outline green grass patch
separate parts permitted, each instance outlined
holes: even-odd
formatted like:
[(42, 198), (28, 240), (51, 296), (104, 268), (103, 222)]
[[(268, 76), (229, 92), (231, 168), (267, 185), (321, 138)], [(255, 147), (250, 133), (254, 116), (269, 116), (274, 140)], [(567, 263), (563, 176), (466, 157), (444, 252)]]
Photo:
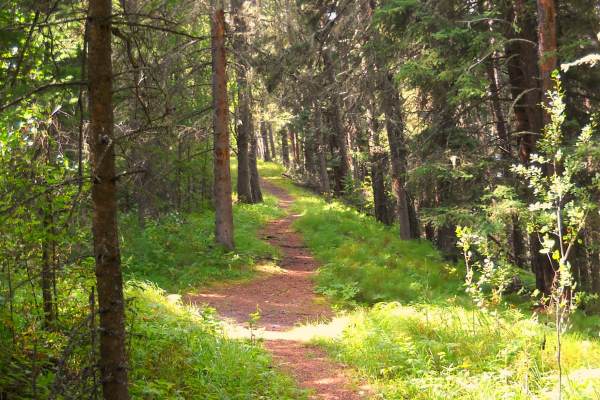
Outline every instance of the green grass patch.
[(226, 339), (210, 308), (201, 310), (185, 306), (177, 301), (166, 297), (164, 292), (153, 284), (129, 283), (126, 296), (130, 299), (129, 319), (131, 359), (131, 393), (133, 398), (145, 399), (300, 399), (305, 397), (290, 378), (271, 368), (272, 361), (269, 355), (257, 345), (250, 342)]
[(234, 205), (234, 239), (237, 248), (233, 251), (228, 251), (214, 243), (214, 212), (210, 210), (201, 213), (189, 214), (170, 214), (156, 221), (148, 220), (144, 228), (140, 228), (135, 215), (126, 215), (121, 220), (121, 236), (124, 270), (127, 278), (152, 281), (160, 287), (172, 292), (179, 292), (195, 288), (213, 281), (250, 278), (253, 273), (253, 267), (260, 258), (273, 258), (277, 256), (276, 250), (258, 237), (258, 231), (269, 221), (283, 215), (278, 207), (276, 199), (266, 195), (264, 203), (251, 205), (241, 204)]
[[(385, 399), (467, 399), (478, 400), (501, 399), (556, 399), (558, 372), (556, 360), (557, 341), (551, 323), (545, 318), (536, 319), (523, 305), (506, 304), (494, 312), (477, 309), (465, 294), (463, 286), (464, 268), (445, 262), (434, 247), (423, 241), (400, 241), (397, 229), (386, 227), (374, 220), (336, 201), (329, 201), (296, 186), (281, 176), (282, 168), (272, 164), (261, 164), (261, 173), (271, 181), (285, 188), (297, 198), (293, 210), (301, 215), (294, 224), (302, 233), (307, 244), (323, 265), (316, 279), (318, 290), (328, 295), (338, 304), (348, 309), (349, 322), (340, 338), (319, 340), (338, 360), (352, 366), (376, 386)], [(579, 329), (563, 335), (564, 399), (600, 399), (600, 345), (597, 319), (576, 314), (573, 319)]]
[[(234, 400), (275, 399), (306, 399), (305, 395), (290, 378), (272, 367), (272, 359), (259, 343), (246, 340), (235, 340), (227, 337), (213, 309), (188, 307), (182, 304), (177, 295), (169, 295), (152, 283), (130, 280), (125, 286), (127, 343), (129, 358), (129, 388), (132, 399), (141, 400), (185, 399)], [(99, 355), (91, 346), (92, 334), (89, 327), (88, 288), (94, 285), (94, 277), (81, 277), (80, 287), (73, 287), (73, 282), (61, 281), (59, 289), (69, 288), (68, 297), (62, 297), (60, 304), (60, 329), (52, 331), (37, 328), (31, 329), (29, 335), (21, 337), (16, 346), (5, 340), (0, 341), (0, 358), (0, 392), (12, 399), (89, 398), (92, 386), (99, 381), (98, 369), (94, 380), (90, 373), (96, 365)], [(35, 363), (30, 360), (33, 351), (36, 356)], [(97, 345), (98, 335), (96, 331), (95, 339)]]
[(295, 196), (294, 211), (301, 214), (295, 224), (316, 257), (324, 264), (317, 277), (317, 287), (320, 292), (329, 296), (341, 305), (368, 304), (384, 301), (430, 301), (434, 299), (454, 298), (462, 293), (461, 272), (457, 266), (446, 263), (430, 243), (424, 240), (399, 241), (397, 229), (380, 224), (371, 217), (337, 201), (328, 201), (295, 185), (281, 176), (282, 168), (271, 163), (261, 163), (262, 176), (287, 190)]

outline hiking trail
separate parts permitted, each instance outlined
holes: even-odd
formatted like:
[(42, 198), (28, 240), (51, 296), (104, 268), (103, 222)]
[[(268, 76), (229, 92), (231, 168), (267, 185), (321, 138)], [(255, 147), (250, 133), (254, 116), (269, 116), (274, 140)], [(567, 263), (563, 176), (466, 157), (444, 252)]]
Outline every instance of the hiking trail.
[[(312, 277), (319, 265), (305, 246), (301, 235), (293, 229), (292, 224), (298, 217), (289, 210), (295, 200), (287, 191), (265, 180), (261, 180), (262, 188), (278, 198), (280, 207), (287, 213), (284, 217), (270, 222), (261, 231), (261, 237), (280, 250), (283, 258), (278, 262), (279, 271), (250, 281), (207, 288), (200, 293), (188, 297), (191, 302), (197, 304), (206, 304), (216, 309), (220, 316), (231, 323), (233, 331), (229, 335), (235, 337), (255, 337), (264, 340), (264, 346), (272, 355), (277, 366), (292, 376), (302, 388), (309, 390), (311, 399), (337, 400), (350, 400), (367, 399), (371, 394), (369, 387), (356, 381), (345, 366), (330, 359), (324, 350), (306, 342), (311, 338), (310, 329), (301, 324), (329, 322), (334, 314), (325, 300), (315, 295)], [(260, 311), (260, 319), (254, 324), (249, 323), (249, 315), (257, 311), (257, 306)], [(339, 335), (342, 328), (333, 323), (326, 328)]]

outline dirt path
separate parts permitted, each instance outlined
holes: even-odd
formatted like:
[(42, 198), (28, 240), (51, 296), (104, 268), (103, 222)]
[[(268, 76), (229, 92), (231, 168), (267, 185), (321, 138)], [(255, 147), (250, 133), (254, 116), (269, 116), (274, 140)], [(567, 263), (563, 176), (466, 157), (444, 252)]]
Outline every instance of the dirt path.
[[(269, 223), (260, 234), (273, 245), (281, 249), (283, 257), (279, 264), (282, 272), (245, 283), (215, 288), (190, 297), (191, 301), (200, 304), (208, 304), (216, 309), (221, 316), (234, 322), (240, 336), (256, 335), (264, 339), (265, 346), (273, 355), (280, 367), (292, 375), (302, 387), (310, 390), (314, 399), (339, 400), (368, 399), (368, 387), (360, 387), (353, 382), (343, 366), (328, 359), (324, 350), (306, 343), (307, 336), (298, 325), (310, 322), (328, 321), (333, 315), (329, 306), (315, 296), (311, 276), (318, 266), (310, 252), (304, 245), (301, 236), (292, 229), (292, 223), (298, 216), (293, 214), (288, 210), (294, 199), (286, 191), (266, 181), (262, 181), (262, 185), (265, 190), (278, 197), (280, 206), (288, 212), (286, 217)], [(249, 331), (247, 322), (250, 314), (256, 311), (257, 305), (260, 309), (259, 332)]]

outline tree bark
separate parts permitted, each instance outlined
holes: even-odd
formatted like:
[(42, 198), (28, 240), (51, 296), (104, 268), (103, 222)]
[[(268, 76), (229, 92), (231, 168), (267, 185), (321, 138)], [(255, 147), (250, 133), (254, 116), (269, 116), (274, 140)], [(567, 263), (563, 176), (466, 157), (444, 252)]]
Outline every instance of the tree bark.
[(230, 151), (228, 125), (228, 115), (229, 111), (227, 93), (226, 54), (225, 45), (225, 26), (223, 4), (223, 0), (216, 0), (211, 20), (212, 54), (212, 73), (214, 148), (214, 191), (215, 213), (215, 227), (216, 241), (228, 249), (234, 249), (233, 230), (232, 193), (230, 167)]
[(296, 135), (294, 131), (290, 129), (290, 142), (292, 153), (291, 165), (293, 170), (295, 171), (299, 167), (299, 163), (297, 151)]
[(269, 147), (268, 135), (267, 128), (267, 124), (265, 121), (261, 121), (260, 124), (260, 132), (262, 141), (263, 149), (263, 160), (269, 162), (272, 160), (271, 157), (271, 153)]
[[(554, 88), (554, 84), (552, 80), (552, 73), (557, 67), (558, 60), (557, 57), (557, 27), (556, 18), (557, 12), (555, 0), (537, 0), (538, 10), (538, 48), (540, 75), (543, 105), (550, 106), (548, 92)], [(550, 122), (550, 113), (543, 111), (543, 121), (545, 125)]]
[(316, 139), (317, 143), (316, 144), (317, 159), (319, 176), (320, 189), (321, 193), (330, 193), (331, 190), (327, 168), (326, 151), (326, 140), (324, 140), (325, 134), (322, 121), (322, 114), (318, 103), (315, 103)]
[(270, 144), (271, 156), (272, 160), (275, 160), (276, 158), (276, 150), (274, 140), (273, 128), (273, 124), (269, 122), (268, 127), (269, 142)]
[[(524, 0), (514, 0), (511, 17), (516, 19), (519, 30), (511, 35), (512, 40), (506, 47), (508, 63), (508, 74), (511, 87), (511, 93), (515, 106), (516, 128), (520, 162), (527, 165), (530, 160), (530, 156), (535, 150), (537, 138), (542, 131), (544, 122), (543, 112), (540, 106), (542, 100), (538, 78), (539, 74), (538, 59), (535, 46), (531, 43), (537, 43), (539, 39), (535, 31), (535, 15), (529, 11)], [(529, 251), (531, 267), (536, 277), (536, 288), (542, 292), (548, 294), (552, 284), (554, 272), (551, 264), (547, 257), (539, 253), (540, 247), (539, 239), (535, 233), (529, 235)]]
[(386, 119), (386, 128), (390, 150), (391, 157), (392, 181), (392, 192), (396, 201), (396, 212), (400, 227), (400, 238), (404, 240), (412, 239), (411, 223), (408, 199), (405, 186), (406, 167), (407, 163), (406, 156), (406, 150), (404, 136), (404, 123), (402, 115), (398, 108), (401, 103), (400, 99), (388, 73), (379, 66), (378, 71), (380, 78), (381, 103)]
[(285, 127), (280, 131), (281, 141), (281, 150), (282, 160), (285, 167), (288, 168), (290, 165), (289, 144), (288, 146), (288, 134), (287, 127)]
[(245, 58), (247, 46), (246, 40), (247, 26), (245, 18), (242, 14), (242, 8), (245, 0), (232, 0), (231, 5), (235, 29), (233, 40), (233, 47), (236, 59), (236, 73), (238, 89), (238, 105), (237, 103), (238, 118), (236, 118), (237, 148), (237, 167), (238, 171), (237, 180), (237, 186), (238, 200), (243, 203), (251, 203), (252, 197), (250, 183), (249, 148), (249, 137), (253, 128), (249, 126), (251, 110), (249, 106), (249, 90), (247, 78), (247, 74), (249, 66)]
[(489, 60), (486, 64), (486, 72), (488, 76), (491, 105), (494, 121), (496, 133), (499, 140), (501, 157), (505, 159), (510, 158), (511, 152), (511, 144), (500, 99), (499, 84), (499, 72), (494, 60)]
[(251, 144), (249, 162), (250, 160), (250, 174), (252, 197), (252, 203), (259, 203), (263, 201), (262, 192), (260, 187), (260, 183), (258, 170), (257, 163), (257, 139), (255, 133), (251, 137)]
[(342, 121), (341, 108), (342, 106), (338, 88), (336, 84), (337, 80), (330, 49), (326, 49), (323, 53), (323, 58), (326, 71), (330, 84), (332, 87), (330, 95), (330, 111), (336, 155), (336, 159), (333, 167), (335, 179), (335, 185), (334, 189), (337, 195), (343, 194), (345, 181), (350, 173), (350, 165), (348, 157), (348, 153), (346, 133)]
[(100, 369), (104, 399), (109, 400), (120, 400), (129, 399), (128, 388), (128, 369), (125, 343), (125, 318), (123, 288), (117, 226), (117, 212), (112, 91), (111, 32), (112, 0), (90, 0), (88, 21), (89, 25), (89, 46), (88, 61), (89, 83), (90, 137), (90, 149), (92, 160), (92, 188), (94, 253), (96, 262), (96, 274), (100, 314)]
[(47, 193), (45, 197), (45, 207), (42, 211), (43, 215), (43, 219), (44, 237), (42, 241), (42, 264), (41, 279), (42, 299), (44, 315), (44, 327), (49, 330), (52, 329), (56, 318), (55, 311), (55, 305), (53, 295), (53, 283), (55, 279), (55, 273), (54, 264), (52, 258), (52, 250), (54, 246), (53, 232), (52, 201), (51, 193)]
[(389, 201), (385, 189), (384, 172), (388, 162), (386, 152), (382, 147), (380, 142), (378, 121), (375, 118), (375, 114), (372, 110), (375, 106), (372, 103), (368, 112), (368, 120), (369, 137), (368, 141), (370, 164), (370, 171), (374, 202), (374, 212), (377, 220), (387, 225), (391, 225), (393, 221), (388, 208)]

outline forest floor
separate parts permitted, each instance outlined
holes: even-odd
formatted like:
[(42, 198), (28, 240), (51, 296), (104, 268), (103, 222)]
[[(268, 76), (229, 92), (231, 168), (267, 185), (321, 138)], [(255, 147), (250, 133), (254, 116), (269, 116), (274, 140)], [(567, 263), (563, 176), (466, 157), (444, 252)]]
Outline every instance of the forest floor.
[(279, 199), (279, 206), (287, 214), (282, 218), (273, 220), (260, 232), (260, 236), (281, 252), (277, 268), (250, 281), (212, 286), (187, 298), (197, 305), (206, 304), (216, 309), (221, 317), (230, 322), (229, 336), (262, 340), (266, 349), (272, 354), (277, 365), (292, 376), (301, 387), (309, 391), (311, 398), (329, 400), (340, 399), (349, 400), (368, 398), (372, 392), (368, 385), (358, 381), (347, 367), (330, 359), (325, 350), (310, 343), (315, 329), (319, 331), (319, 326), (328, 328), (329, 332), (320, 331), (319, 335), (338, 335), (344, 327), (331, 322), (333, 313), (326, 300), (315, 295), (312, 277), (319, 265), (303, 242), (302, 236), (293, 229), (292, 224), (299, 216), (290, 210), (295, 199), (285, 190), (267, 181), (262, 181), (262, 188)]
[[(238, 251), (215, 256), (211, 253), (191, 253), (195, 257), (219, 263), (220, 270), (234, 272), (246, 261), (251, 273), (234, 274), (227, 279), (204, 279), (204, 275), (180, 289), (193, 291), (185, 297), (197, 305), (208, 305), (217, 310), (227, 337), (253, 347), (256, 341), (273, 356), (262, 358), (272, 373), (285, 372), (316, 399), (357, 399), (373, 397), (391, 399), (435, 400), (487, 400), (491, 399), (548, 400), (557, 398), (558, 364), (556, 359), (557, 341), (550, 317), (531, 313), (527, 297), (512, 295), (491, 309), (477, 307), (464, 290), (464, 265), (447, 262), (427, 240), (401, 241), (396, 227), (388, 227), (340, 201), (322, 198), (295, 185), (282, 175), (283, 167), (270, 163), (260, 163), (266, 203), (255, 205), (236, 204), (236, 243)], [(563, 382), (562, 393), (565, 400), (600, 400), (600, 342), (597, 338), (600, 318), (576, 313), (571, 318), (573, 327), (561, 337)], [(213, 219), (201, 216), (202, 235), (209, 237)], [(283, 399), (303, 398), (303, 394), (293, 391), (264, 398)], [(184, 268), (187, 281), (204, 268)], [(240, 394), (252, 387), (253, 383), (240, 386)], [(192, 243), (196, 233), (185, 239)]]

